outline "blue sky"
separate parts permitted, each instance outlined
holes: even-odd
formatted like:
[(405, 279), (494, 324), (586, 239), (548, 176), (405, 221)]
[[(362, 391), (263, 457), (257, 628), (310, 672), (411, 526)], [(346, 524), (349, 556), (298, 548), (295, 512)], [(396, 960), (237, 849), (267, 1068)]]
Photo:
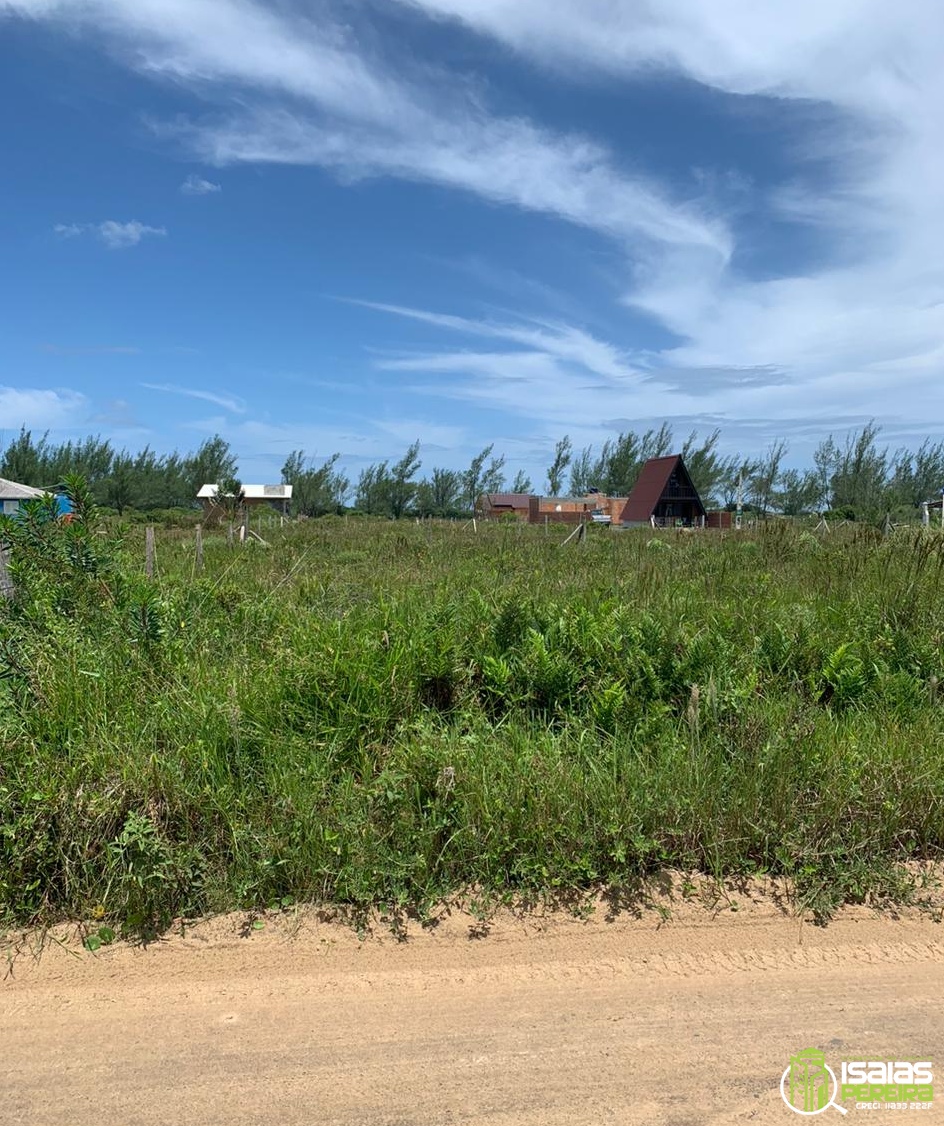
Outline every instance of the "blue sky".
[(0, 308), (0, 427), (7, 438), (23, 424), (60, 438), (98, 432), (127, 447), (190, 448), (215, 431), (232, 441), (244, 480), (274, 480), (288, 451), (300, 447), (319, 458), (338, 451), (351, 471), (421, 440), (424, 465), (460, 465), (489, 441), (540, 482), (555, 439), (567, 431), (578, 447), (668, 418), (679, 434), (721, 426), (726, 450), (754, 454), (782, 435), (801, 464), (819, 437), (877, 418), (893, 445), (939, 435), (944, 409), (944, 75), (944, 10), (932, 0), (759, 3), (754, 0), (346, 0), (0, 0), (3, 298)]

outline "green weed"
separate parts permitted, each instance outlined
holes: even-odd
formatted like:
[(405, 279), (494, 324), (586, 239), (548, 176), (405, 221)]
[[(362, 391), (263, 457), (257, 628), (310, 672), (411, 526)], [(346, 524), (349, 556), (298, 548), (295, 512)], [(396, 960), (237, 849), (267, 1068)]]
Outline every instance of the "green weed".
[(143, 530), (115, 534), (73, 482), (82, 517), (65, 526), (37, 509), (0, 527), (12, 555), (17, 598), (0, 608), (0, 923), (33, 924), (86, 916), (125, 932), (154, 933), (181, 916), (242, 907), (252, 913), (310, 900), (425, 912), (438, 900), (471, 888), (482, 903), (507, 894), (558, 894), (606, 883), (623, 886), (667, 864), (714, 875), (765, 872), (793, 878), (802, 903), (821, 914), (843, 900), (905, 895), (902, 862), (939, 857), (944, 843), (944, 720), (938, 687), (944, 674), (944, 633), (938, 625), (944, 540), (931, 533), (872, 538), (845, 531), (679, 535), (592, 529), (587, 544), (560, 545), (567, 529), (481, 527), (327, 518), (268, 532), (271, 551), (232, 548), (222, 533), (204, 536), (205, 573), (194, 577), (192, 533), (185, 529), (158, 532), (159, 578), (143, 578)]

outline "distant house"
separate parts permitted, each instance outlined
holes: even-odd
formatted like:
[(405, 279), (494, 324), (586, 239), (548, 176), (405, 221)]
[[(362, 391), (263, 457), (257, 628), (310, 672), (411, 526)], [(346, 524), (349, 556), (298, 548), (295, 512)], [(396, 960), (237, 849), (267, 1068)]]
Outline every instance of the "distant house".
[(595, 515), (600, 523), (599, 517), (609, 517), (614, 523), (618, 521), (626, 501), (625, 497), (619, 498), (607, 497), (596, 489), (582, 496), (539, 496), (530, 494), (514, 493), (482, 494), (476, 509), (483, 519), (494, 519), (504, 516), (513, 516), (522, 522), (533, 524), (556, 523), (574, 524), (592, 521)]
[[(265, 485), (242, 484), (243, 504), (247, 509), (269, 506), (285, 515), (292, 496), (292, 486), (287, 484)], [(220, 506), (219, 484), (204, 484), (199, 490), (197, 495), (208, 517), (218, 513)]]
[(531, 498), (530, 494), (516, 493), (492, 493), (482, 495), (479, 500), (478, 511), (482, 519), (495, 519), (505, 516), (513, 516), (527, 523)]
[(626, 501), (626, 497), (610, 497), (595, 488), (582, 496), (551, 497), (543, 496), (531, 498), (530, 522), (537, 524), (557, 522), (571, 524), (596, 522), (603, 523), (618, 522)]
[(16, 483), (0, 477), (0, 510), (3, 514), (10, 515), (15, 514), (19, 509), (21, 502), (28, 500), (39, 499), (45, 495), (45, 490)]
[(680, 454), (650, 459), (643, 466), (622, 512), (621, 521), (624, 526), (637, 526), (642, 525), (695, 527), (704, 525), (706, 511)]

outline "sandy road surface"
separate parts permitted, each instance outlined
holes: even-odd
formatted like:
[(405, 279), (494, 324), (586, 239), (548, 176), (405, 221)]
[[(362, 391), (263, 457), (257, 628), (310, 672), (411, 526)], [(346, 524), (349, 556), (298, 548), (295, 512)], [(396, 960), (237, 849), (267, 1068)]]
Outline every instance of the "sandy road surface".
[[(421, 1124), (704, 1124), (801, 1122), (781, 1102), (776, 1087), (792, 1051), (818, 1045), (835, 1064), (845, 1058), (932, 1058), (944, 1074), (944, 926), (918, 914), (893, 921), (859, 909), (845, 912), (825, 929), (802, 924), (762, 897), (716, 913), (683, 904), (666, 924), (655, 912), (582, 922), (566, 915), (500, 919), (480, 938), (470, 917), (453, 912), (430, 932), (416, 932), (403, 943), (384, 933), (361, 941), (350, 930), (310, 918), (273, 920), (242, 938), (237, 918), (212, 921), (143, 950), (116, 946), (92, 955), (48, 946), (39, 961), (22, 952), (0, 986), (0, 1122), (89, 1126), (164, 1124)], [(936, 1110), (891, 1114), (896, 1121), (944, 1122), (944, 1089)], [(816, 1122), (841, 1120), (831, 1108)], [(849, 1121), (869, 1112), (850, 1110)]]

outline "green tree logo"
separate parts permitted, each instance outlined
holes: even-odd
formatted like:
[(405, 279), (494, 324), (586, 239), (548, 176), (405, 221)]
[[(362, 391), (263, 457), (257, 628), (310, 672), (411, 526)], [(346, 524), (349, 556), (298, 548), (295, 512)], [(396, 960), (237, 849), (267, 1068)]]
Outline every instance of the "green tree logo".
[(790, 1064), (783, 1074), (780, 1085), (781, 1095), (787, 1106), (796, 1113), (807, 1116), (818, 1115), (832, 1106), (844, 1115), (848, 1112), (834, 1101), (839, 1088), (835, 1075), (825, 1060), (825, 1054), (817, 1049), (811, 1048), (800, 1051), (791, 1057)]

